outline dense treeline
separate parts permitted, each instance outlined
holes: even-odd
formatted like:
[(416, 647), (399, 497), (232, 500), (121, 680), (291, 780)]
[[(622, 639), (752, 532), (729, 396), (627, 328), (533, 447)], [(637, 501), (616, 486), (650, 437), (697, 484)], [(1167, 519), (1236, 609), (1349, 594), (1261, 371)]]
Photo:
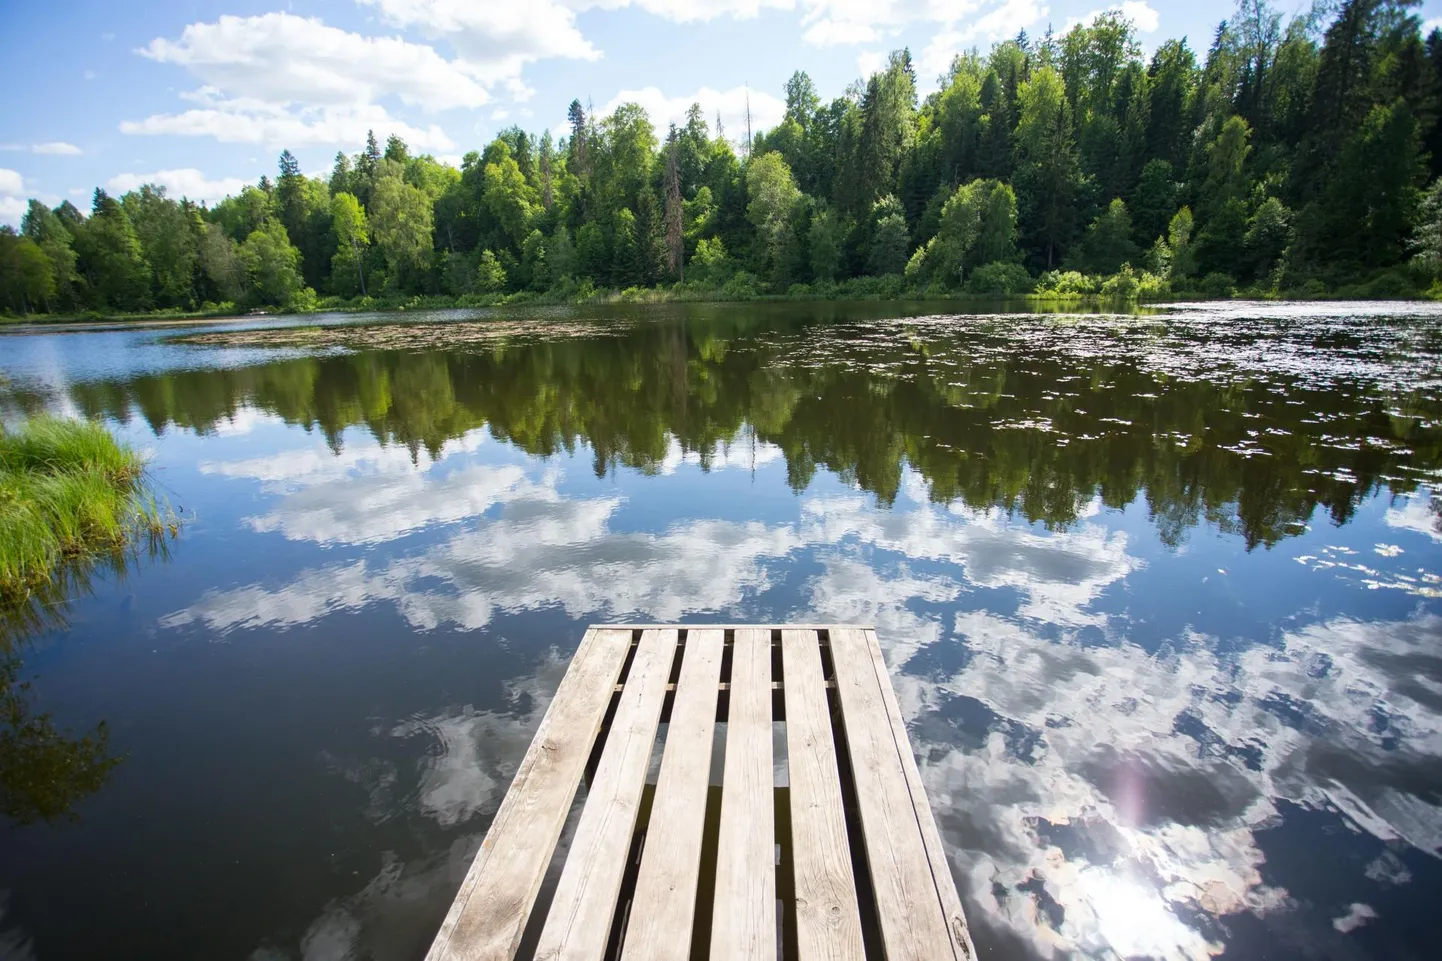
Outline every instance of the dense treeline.
[(391, 138), (382, 149), (372, 135), (361, 154), (339, 154), (329, 180), (304, 177), (288, 150), (278, 173), (207, 210), (148, 186), (117, 199), (98, 189), (88, 218), (68, 202), (53, 210), (32, 200), (19, 234), (0, 231), (0, 306), (14, 313), (188, 309), (223, 303), (307, 308), (359, 297), (363, 303), (427, 296), (478, 304), (516, 295), (584, 296), (598, 289), (667, 286), (678, 292), (856, 294), (1049, 292), (1163, 296), (1170, 292), (1404, 295), (1431, 288), (1442, 268), (1442, 33), (1423, 38), (1414, 0), (1321, 0), (1288, 21), (1265, 0), (1243, 0), (1200, 55), (1184, 39), (1164, 42), (1145, 60), (1131, 23), (1115, 12), (1036, 42), (1026, 36), (957, 57), (936, 92), (920, 100), (909, 52), (895, 52), (884, 69), (825, 104), (804, 72), (787, 82), (785, 119), (736, 149), (696, 108), (662, 136), (634, 103), (597, 118), (572, 102), (569, 135), (556, 142), (512, 127), (456, 170)]

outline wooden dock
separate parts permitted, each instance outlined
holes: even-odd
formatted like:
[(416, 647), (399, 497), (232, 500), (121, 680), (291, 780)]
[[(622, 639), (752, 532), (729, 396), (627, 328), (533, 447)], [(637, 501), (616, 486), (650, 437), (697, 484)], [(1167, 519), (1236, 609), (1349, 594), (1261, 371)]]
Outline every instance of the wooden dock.
[[(587, 631), (427, 956), (428, 961), (500, 961), (515, 958), (641, 961), (885, 958), (889, 961), (972, 959), (974, 949), (874, 631), (842, 625), (692, 626), (596, 626)], [(558, 870), (551, 863), (569, 820), (575, 828)]]

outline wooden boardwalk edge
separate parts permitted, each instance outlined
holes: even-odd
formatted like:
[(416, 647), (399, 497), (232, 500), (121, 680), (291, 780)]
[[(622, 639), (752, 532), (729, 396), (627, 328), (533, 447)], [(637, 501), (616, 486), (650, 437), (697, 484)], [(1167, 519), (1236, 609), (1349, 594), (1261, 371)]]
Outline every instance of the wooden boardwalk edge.
[[(781, 957), (857, 961), (880, 949), (889, 961), (971, 960), (976, 956), (942, 842), (874, 629), (842, 624), (777, 625), (595, 625), (586, 631), (427, 955), (427, 961), (510, 961), (520, 947), (583, 778), (588, 788), (547, 910), (530, 928), (539, 934), (535, 958), (574, 961), (683, 961), (697, 951), (714, 959), (768, 961)], [(773, 743), (786, 749), (782, 768), (773, 757)], [(789, 786), (777, 788), (776, 771), (785, 769)]]

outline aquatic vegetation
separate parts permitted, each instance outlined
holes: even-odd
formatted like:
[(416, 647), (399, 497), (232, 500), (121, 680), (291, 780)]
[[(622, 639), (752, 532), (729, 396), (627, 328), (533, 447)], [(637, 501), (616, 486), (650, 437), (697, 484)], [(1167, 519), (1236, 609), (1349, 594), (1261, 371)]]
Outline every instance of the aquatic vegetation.
[(32, 419), (17, 431), (0, 433), (0, 606), (24, 605), (32, 593), (62, 577), (65, 565), (128, 549), (143, 539), (155, 539), (176, 531), (175, 521), (164, 514), (144, 484), (144, 461), (136, 451), (118, 442), (101, 424), (44, 417)]

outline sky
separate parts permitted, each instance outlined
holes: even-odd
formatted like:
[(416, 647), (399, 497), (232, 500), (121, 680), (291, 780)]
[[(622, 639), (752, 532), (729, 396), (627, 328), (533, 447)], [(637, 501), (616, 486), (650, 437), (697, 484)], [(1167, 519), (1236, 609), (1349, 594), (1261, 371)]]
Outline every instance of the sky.
[[(200, 0), (157, 0), (141, 5), (78, 0), (66, 3), (9, 3), (4, 18), (11, 40), (0, 73), (11, 94), (0, 107), (0, 223), (18, 224), (29, 196), (54, 206), (67, 198), (87, 212), (96, 185), (120, 194), (148, 182), (165, 186), (171, 195), (211, 203), (274, 171), (280, 150), (290, 148), (307, 174), (327, 172), (338, 150), (359, 151), (367, 130), (400, 134), (413, 148), (455, 163), (509, 125), (560, 132), (573, 97), (605, 113), (625, 100), (643, 104), (660, 132), (696, 101), (735, 138), (743, 134), (747, 99), (756, 130), (774, 125), (782, 117), (784, 81), (797, 69), (807, 70), (827, 100), (882, 63), (888, 51), (907, 45), (915, 58), (923, 94), (933, 89), (955, 52), (1014, 36), (1021, 28), (1038, 37), (1051, 25), (1059, 32), (1108, 8), (1106, 0)], [(1218, 21), (1232, 12), (1234, 0), (1125, 0), (1114, 5), (1134, 21), (1145, 49), (1179, 35), (1204, 52)], [(1424, 20), (1442, 25), (1442, 0), (1427, 0), (1418, 9)], [(1276, 0), (1285, 13), (1304, 8), (1307, 0)]]

